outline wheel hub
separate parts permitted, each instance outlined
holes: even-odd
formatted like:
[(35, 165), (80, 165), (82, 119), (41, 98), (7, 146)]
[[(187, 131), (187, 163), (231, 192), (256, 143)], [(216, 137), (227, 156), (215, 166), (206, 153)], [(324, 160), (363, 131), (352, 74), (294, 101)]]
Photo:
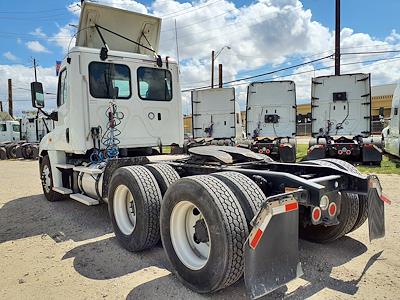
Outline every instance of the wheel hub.
[(194, 228), (195, 232), (193, 236), (194, 242), (198, 244), (201, 243), (205, 243), (209, 242), (209, 239), (207, 227), (205, 223), (204, 219), (203, 219), (196, 221)]
[(180, 201), (174, 208), (171, 214), (170, 221), (170, 230), (171, 240), (176, 254), (185, 266), (193, 270), (198, 270), (202, 268), (207, 264), (210, 254), (212, 243), (211, 243), (209, 230), (207, 222), (202, 213), (194, 204), (189, 201)]

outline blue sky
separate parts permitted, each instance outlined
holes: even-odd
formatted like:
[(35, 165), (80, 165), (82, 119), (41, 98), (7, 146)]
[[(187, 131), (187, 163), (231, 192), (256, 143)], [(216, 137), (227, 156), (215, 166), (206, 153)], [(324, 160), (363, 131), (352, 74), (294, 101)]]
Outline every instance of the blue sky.
[[(176, 48), (174, 34), (171, 30), (173, 18), (177, 19), (180, 37), (181, 71), (181, 80), (182, 88), (203, 86), (209, 83), (211, 49), (217, 50), (226, 45), (231, 46), (232, 50), (225, 50), (218, 59), (224, 66), (224, 81), (231, 80), (273, 70), (302, 62), (307, 58), (330, 54), (334, 46), (332, 38), (334, 27), (334, 16), (335, 0), (301, 0), (303, 8), (296, 7), (296, 0), (273, 0), (245, 1), (209, 0), (205, 3), (168, 0), (148, 1), (119, 0), (99, 0), (118, 5), (124, 5), (141, 12), (155, 12), (158, 16), (175, 14), (177, 17), (163, 19), (163, 30), (170, 31), (161, 35), (162, 53), (174, 57)], [(78, 24), (77, 15), (68, 10), (67, 6), (74, 4), (73, 9), (79, 11), (74, 0), (39, 0), (35, 1), (15, 0), (13, 1), (0, 1), (0, 81), (0, 100), (6, 98), (7, 85), (6, 80), (12, 76), (16, 88), (14, 92), (17, 110), (26, 109), (29, 105), (29, 83), (33, 80), (32, 57), (36, 58), (40, 66), (38, 80), (45, 82), (45, 91), (52, 92), (56, 91), (55, 60), (62, 60), (65, 54), (65, 45), (74, 29), (67, 24)], [(400, 23), (397, 16), (400, 11), (400, 0), (342, 0), (342, 28), (350, 28), (342, 31), (344, 43), (355, 51), (376, 50), (400, 50)], [(400, 62), (371, 65), (362, 61), (365, 57), (343, 57), (344, 62), (360, 61), (359, 65), (347, 67), (346, 71), (355, 72), (372, 72), (373, 84), (392, 83), (399, 79)], [(292, 75), (289, 79), (296, 80), (298, 98), (300, 102), (309, 101), (309, 93), (310, 73), (299, 76), (293, 75), (305, 69), (299, 68), (279, 73), (279, 75)], [(245, 82), (236, 88), (237, 98), (243, 108), (245, 96), (245, 86), (249, 82)], [(188, 94), (183, 94), (184, 110), (190, 112)], [(330, 61), (313, 64), (314, 69), (330, 66)], [(313, 75), (332, 74), (332, 69), (326, 69)], [(48, 96), (49, 108), (54, 108), (54, 97)], [(190, 11), (186, 14), (178, 13), (185, 9)], [(283, 6), (291, 6), (291, 10), (286, 10)], [(53, 37), (57, 34), (63, 36), (59, 39)], [(311, 20), (307, 12), (308, 8), (312, 15)], [(268, 80), (270, 76), (256, 79)], [(62, 38), (64, 49), (60, 43)]]
[[(63, 58), (62, 49), (44, 38), (38, 38), (29, 33), (40, 27), (47, 36), (51, 36), (58, 32), (58, 26), (64, 26), (75, 18), (66, 8), (73, 1), (53, 0), (28, 1), (24, 0), (0, 1), (0, 40), (0, 53), (10, 52), (17, 57), (17, 61), (11, 61), (0, 55), (0, 64), (11, 64), (18, 63), (31, 65), (31, 57), (36, 57), (42, 66), (53, 66), (56, 60)], [(400, 30), (399, 14), (400, 10), (400, 0), (394, 0), (369, 1), (363, 0), (342, 0), (342, 27), (349, 27), (358, 32), (365, 32), (376, 38), (383, 38), (389, 34), (392, 29)], [(312, 10), (313, 19), (330, 28), (334, 29), (334, 0), (302, 0), (304, 7)], [(27, 48), (26, 43), (36, 39), (52, 53), (33, 52)], [(232, 1), (239, 7), (243, 5), (249, 5), (252, 1)], [(152, 1), (138, 1), (149, 7)]]

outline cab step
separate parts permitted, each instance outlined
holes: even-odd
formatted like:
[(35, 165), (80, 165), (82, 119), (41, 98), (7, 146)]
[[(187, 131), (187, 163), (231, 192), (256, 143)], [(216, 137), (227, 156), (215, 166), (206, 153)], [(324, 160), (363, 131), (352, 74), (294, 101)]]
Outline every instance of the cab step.
[(74, 193), (76, 194), (71, 194), (70, 197), (72, 199), (82, 203), (88, 206), (96, 205), (100, 203), (99, 202), (98, 200), (87, 196), (79, 193)]
[(73, 169), (75, 166), (71, 164), (65, 164), (59, 163), (54, 165), (56, 166), (54, 167), (61, 169)]
[(53, 187), (52, 190), (60, 194), (67, 195), (72, 194), (73, 192), (72, 190), (64, 187)]
[(73, 171), (86, 173), (90, 174), (95, 175), (103, 173), (103, 170), (101, 169), (87, 167), (81, 166), (75, 166), (77, 167), (73, 167)]

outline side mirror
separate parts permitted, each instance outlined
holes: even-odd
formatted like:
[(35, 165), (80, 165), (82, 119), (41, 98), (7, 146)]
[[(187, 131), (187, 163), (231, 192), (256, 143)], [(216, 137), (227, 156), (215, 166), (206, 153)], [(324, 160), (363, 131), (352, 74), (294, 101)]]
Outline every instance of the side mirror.
[(41, 82), (31, 82), (31, 88), (32, 106), (35, 108), (44, 108), (44, 98), (43, 87)]

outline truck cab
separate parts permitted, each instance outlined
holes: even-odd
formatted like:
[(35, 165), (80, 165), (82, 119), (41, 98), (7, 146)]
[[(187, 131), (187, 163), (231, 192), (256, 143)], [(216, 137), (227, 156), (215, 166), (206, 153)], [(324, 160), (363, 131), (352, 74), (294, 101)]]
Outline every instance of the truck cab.
[(235, 88), (209, 88), (211, 89), (196, 90), (191, 92), (192, 112), (192, 129), (194, 141), (191, 145), (202, 145), (206, 144), (221, 145), (232, 145), (243, 139), (244, 135), (241, 114), (239, 105), (235, 99)]
[[(100, 151), (106, 148), (110, 140), (108, 135), (111, 127), (114, 129), (113, 138), (120, 151), (121, 155), (135, 149), (145, 149), (151, 152), (151, 147), (161, 147), (162, 145), (183, 144), (183, 127), (181, 113), (181, 99), (178, 76), (178, 65), (174, 60), (167, 58), (163, 59), (155, 55), (158, 51), (161, 19), (93, 3), (84, 2), (75, 46), (70, 50), (62, 63), (58, 79), (57, 104), (57, 119), (55, 129), (43, 138), (40, 147), (40, 153), (57, 152), (58, 160), (65, 160), (65, 155), (86, 155), (95, 149)], [(113, 124), (110, 124), (110, 113), (113, 113)]]
[(10, 142), (19, 141), (20, 139), (20, 125), (18, 121), (14, 121), (8, 120), (10, 121), (0, 121), (0, 142)]
[(312, 133), (312, 138), (310, 140), (307, 158), (310, 160), (328, 158), (338, 158), (356, 163), (373, 164), (379, 165), (382, 159), (381, 138), (376, 136), (372, 136), (371, 129), (371, 95), (370, 74), (357, 73), (353, 74), (346, 74), (331, 76), (321, 76), (312, 79), (311, 100), (311, 111), (312, 117), (311, 121)]
[(261, 154), (265, 154), (277, 160), (284, 162), (295, 162), (296, 158), (296, 142), (295, 138), (296, 132), (296, 89), (294, 81), (270, 81), (268, 82), (256, 82), (249, 84), (247, 92), (246, 117), (246, 129), (247, 139), (252, 140), (251, 147), (252, 150)]
[(400, 106), (400, 84), (398, 84), (393, 96), (391, 112), (389, 122), (387, 127), (382, 130), (382, 136), (384, 144), (384, 148), (385, 152), (389, 153), (395, 156), (400, 157), (400, 118), (399, 114)]

